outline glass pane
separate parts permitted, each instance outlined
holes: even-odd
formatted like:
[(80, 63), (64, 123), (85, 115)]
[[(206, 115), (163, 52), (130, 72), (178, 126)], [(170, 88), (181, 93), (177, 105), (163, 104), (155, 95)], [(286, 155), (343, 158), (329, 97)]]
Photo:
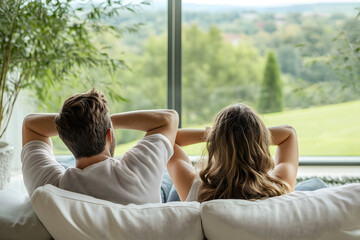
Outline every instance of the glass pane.
[[(124, 30), (124, 34), (120, 37), (116, 37), (105, 35), (98, 35), (94, 33), (94, 41), (96, 41), (99, 47), (106, 46), (110, 46), (108, 52), (112, 57), (123, 59), (128, 68), (118, 70), (113, 77), (100, 69), (85, 69), (81, 77), (90, 79), (94, 86), (104, 91), (103, 87), (98, 87), (101, 82), (116, 82), (113, 84), (104, 87), (112, 89), (115, 93), (120, 94), (124, 101), (118, 101), (111, 99), (111, 95), (106, 95), (111, 113), (115, 113), (143, 109), (167, 108), (167, 7), (167, 1), (163, 0), (156, 3), (152, 2), (148, 5), (141, 5), (141, 7), (132, 7), (136, 12), (123, 11), (125, 13), (108, 20), (116, 23)], [(133, 146), (144, 134), (143, 132), (128, 130), (118, 130), (116, 133), (117, 146), (115, 150), (115, 156), (121, 155)], [(61, 102), (67, 97), (74, 93), (81, 91), (87, 91), (89, 87), (81, 84), (82, 79), (78, 78), (79, 84), (78, 88), (74, 89), (74, 86), (67, 86), (67, 91), (59, 102)], [(55, 154), (71, 154), (59, 138), (54, 138), (54, 148)]]
[[(167, 108), (167, 0), (150, 1), (150, 5), (142, 8), (138, 13), (132, 14), (124, 15), (119, 18), (119, 23), (124, 25), (133, 24), (140, 24), (137, 33), (126, 34), (120, 42), (115, 42), (114, 45), (120, 47), (124, 53), (124, 58), (130, 69), (122, 71), (115, 77), (121, 79), (121, 95), (127, 100), (124, 102), (113, 102), (110, 107), (114, 110), (112, 113), (144, 109), (162, 109)], [(128, 130), (119, 130), (116, 137), (118, 145), (115, 150), (115, 155), (120, 155), (124, 153), (133, 146), (144, 134), (143, 132)]]
[[(305, 0), (283, 1), (265, 1), (255, 0), (248, 3), (237, 1), (195, 1), (187, 0), (183, 2), (182, 25), (182, 64), (183, 102), (183, 127), (192, 128), (210, 126), (218, 111), (228, 105), (239, 102), (245, 103), (259, 112), (268, 126), (287, 124), (294, 126), (298, 134), (300, 151), (300, 155), (317, 156), (321, 155), (338, 156), (360, 155), (360, 116), (359, 73), (360, 21), (356, 16), (359, 12), (360, 2), (346, 3), (332, 3), (325, 1), (315, 4)], [(270, 83), (270, 89), (276, 90), (267, 91), (263, 84), (268, 57), (271, 51), (277, 64), (269, 71), (280, 71), (280, 83)], [(191, 155), (201, 155), (203, 146), (191, 146), (184, 149)]]

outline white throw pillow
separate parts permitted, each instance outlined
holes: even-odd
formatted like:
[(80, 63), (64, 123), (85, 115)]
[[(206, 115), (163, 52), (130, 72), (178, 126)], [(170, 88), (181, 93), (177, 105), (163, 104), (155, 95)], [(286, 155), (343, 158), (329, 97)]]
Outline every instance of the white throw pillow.
[(282, 196), (270, 198), (265, 200), (250, 201), (240, 200), (214, 200), (201, 204), (201, 216), (205, 236), (210, 240), (221, 239), (234, 239), (257, 240), (263, 239), (286, 240), (314, 239), (319, 240), (345, 240), (360, 239), (360, 184), (352, 184), (339, 187), (327, 188), (309, 192), (294, 192)]
[(53, 237), (57, 240), (66, 239), (74, 239), (78, 240), (85, 239), (94, 239), (98, 240), (115, 239), (190, 239), (203, 240), (203, 235), (200, 214), (200, 204), (196, 202), (183, 203), (175, 202), (163, 204), (127, 205), (126, 206), (80, 194), (75, 193), (60, 189), (51, 185), (37, 188), (33, 194), (31, 200), (35, 211), (43, 224)]

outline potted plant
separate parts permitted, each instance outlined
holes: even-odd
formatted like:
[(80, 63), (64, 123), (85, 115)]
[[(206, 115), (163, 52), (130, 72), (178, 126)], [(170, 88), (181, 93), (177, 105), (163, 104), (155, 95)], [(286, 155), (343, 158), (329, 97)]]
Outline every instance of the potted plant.
[[(71, 78), (75, 79), (83, 68), (102, 67), (111, 73), (120, 67), (125, 67), (123, 60), (111, 58), (104, 50), (97, 47), (92, 40), (91, 35), (95, 34), (109, 33), (117, 36), (125, 30), (134, 30), (133, 26), (120, 30), (119, 26), (104, 23), (103, 19), (107, 19), (118, 15), (123, 10), (133, 11), (134, 5), (126, 5), (120, 1), (102, 1), (48, 0), (44, 1), (32, 0), (9, 0), (0, 2), (0, 140), (2, 140), (9, 123), (14, 107), (20, 92), (25, 89), (32, 89), (40, 100), (45, 100), (48, 93), (47, 87), (57, 82), (67, 81)], [(6, 142), (0, 143), (0, 149), (5, 151), (0, 160), (0, 190), (9, 178), (8, 170), (10, 165), (11, 149)], [(110, 93), (114, 98), (119, 97), (116, 93)], [(106, 89), (111, 92), (111, 87)]]

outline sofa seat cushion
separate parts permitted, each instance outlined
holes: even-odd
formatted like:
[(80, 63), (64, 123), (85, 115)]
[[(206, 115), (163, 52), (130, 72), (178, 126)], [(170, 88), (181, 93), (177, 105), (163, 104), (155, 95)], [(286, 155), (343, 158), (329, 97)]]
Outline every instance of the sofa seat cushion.
[(39, 218), (46, 228), (54, 238), (58, 240), (65, 239), (75, 239), (79, 240), (84, 239), (162, 239), (203, 239), (200, 214), (200, 204), (196, 202), (184, 203), (176, 202), (163, 204), (127, 205), (126, 206), (80, 194), (60, 189), (51, 185), (47, 185), (37, 188), (31, 198), (33, 207)]
[(242, 200), (214, 200), (201, 204), (201, 217), (205, 236), (210, 240), (215, 239), (235, 239), (258, 240), (262, 239), (291, 240), (309, 239), (324, 240), (336, 240), (343, 239), (345, 240), (360, 239), (360, 184), (352, 184), (339, 187), (328, 188), (310, 192), (295, 192), (284, 195), (263, 200), (250, 201)]

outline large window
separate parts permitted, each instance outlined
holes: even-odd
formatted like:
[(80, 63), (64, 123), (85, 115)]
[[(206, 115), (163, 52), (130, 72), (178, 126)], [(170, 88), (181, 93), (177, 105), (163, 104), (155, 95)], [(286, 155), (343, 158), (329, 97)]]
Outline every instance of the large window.
[[(102, 82), (116, 80), (116, 82), (108, 87), (119, 93), (126, 101), (110, 101), (112, 113), (139, 109), (168, 108), (168, 95), (178, 103), (173, 105), (181, 109), (182, 127), (195, 128), (210, 126), (218, 111), (228, 105), (242, 101), (260, 112), (267, 125), (288, 124), (292, 125), (297, 129), (301, 156), (360, 156), (360, 98), (359, 91), (346, 76), (350, 74), (360, 76), (358, 66), (353, 67), (351, 72), (339, 63), (345, 61), (351, 67), (351, 59), (344, 60), (332, 58), (335, 53), (349, 50), (349, 43), (353, 47), (359, 45), (360, 26), (355, 9), (360, 6), (360, 0), (349, 3), (326, 3), (312, 4), (305, 0), (287, 1), (285, 5), (278, 5), (279, 1), (251, 1), (250, 6), (243, 1), (198, 1), (186, 0), (182, 1), (181, 9), (168, 8), (168, 0), (155, 0), (133, 13), (127, 13), (110, 20), (124, 27), (137, 26), (138, 30), (134, 33), (126, 33), (120, 38), (93, 35), (99, 46), (110, 45), (109, 53), (124, 59), (129, 68), (118, 71), (115, 76), (109, 76), (99, 69), (86, 70), (79, 79), (90, 79), (91, 86), (80, 82), (78, 86), (62, 86), (58, 94), (62, 99), (76, 92), (85, 90)], [(279, 109), (261, 109), (261, 98), (267, 94), (262, 92), (265, 66), (272, 51), (280, 76), (281, 100), (283, 108)], [(116, 155), (120, 155), (133, 146), (143, 133), (132, 131), (118, 131)], [(178, 68), (173, 73), (182, 86), (174, 85), (176, 89), (169, 90), (168, 73), (172, 67)], [(189, 155), (201, 155), (203, 148), (202, 144), (184, 148)], [(55, 139), (55, 154), (70, 154), (59, 139)], [(168, 16), (173, 16), (180, 13), (182, 19), (174, 17), (174, 22), (168, 21)], [(175, 49), (168, 48), (169, 37), (173, 39)], [(183, 58), (181, 62), (173, 61), (179, 57)], [(54, 106), (53, 111), (57, 111), (59, 106)], [(181, 100), (173, 95), (181, 95)], [(172, 5), (180, 2), (173, 0)], [(172, 62), (168, 65), (169, 55)], [(175, 32), (168, 33), (168, 28)]]
[[(268, 126), (284, 124), (290, 124), (296, 128), (299, 140), (300, 156), (349, 156), (360, 155), (360, 101), (359, 88), (352, 84), (350, 74), (359, 76), (358, 66), (352, 64), (351, 56), (345, 54), (342, 64), (334, 57), (360, 45), (360, 20), (355, 16), (359, 13), (355, 9), (360, 6), (359, 1), (352, 3), (331, 3), (327, 2), (315, 4), (307, 4), (308, 1), (286, 1), (286, 5), (278, 5), (279, 1), (252, 1), (248, 4), (244, 1), (184, 1), (182, 7), (182, 99), (183, 127), (200, 127), (211, 126), (213, 118), (219, 110), (230, 104), (244, 102), (259, 112)], [(280, 71), (280, 82), (272, 82), (270, 87), (263, 84), (266, 65), (272, 65), (270, 71)], [(189, 154), (197, 155), (201, 153), (201, 146), (185, 148)], [(341, 67), (344, 63), (349, 65), (348, 69)]]

